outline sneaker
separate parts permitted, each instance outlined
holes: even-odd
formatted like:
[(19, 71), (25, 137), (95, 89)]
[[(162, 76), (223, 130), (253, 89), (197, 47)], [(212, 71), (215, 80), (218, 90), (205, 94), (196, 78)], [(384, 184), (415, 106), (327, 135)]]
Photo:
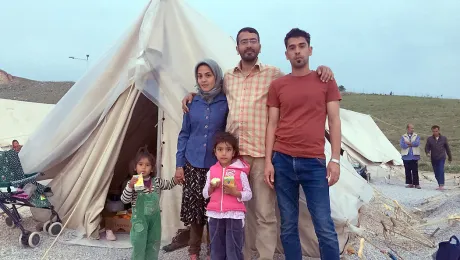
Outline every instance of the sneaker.
[(417, 189), (421, 189), (421, 186), (420, 185), (416, 185), (415, 188)]
[(407, 187), (405, 188), (414, 188), (414, 185), (410, 184), (405, 186)]
[(109, 241), (114, 241), (116, 240), (116, 236), (114, 234), (112, 230), (106, 230), (106, 239)]

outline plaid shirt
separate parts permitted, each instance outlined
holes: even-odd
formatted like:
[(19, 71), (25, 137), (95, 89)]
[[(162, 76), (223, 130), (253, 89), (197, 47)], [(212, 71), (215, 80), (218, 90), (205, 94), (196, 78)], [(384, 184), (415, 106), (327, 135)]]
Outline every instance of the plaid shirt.
[(239, 65), (225, 73), (224, 80), (224, 89), (227, 96), (227, 100), (229, 108), (226, 131), (235, 135), (239, 140), (240, 155), (248, 155), (254, 157), (265, 157), (265, 142), (266, 128), (268, 121), (268, 110), (266, 104), (269, 87), (272, 81), (284, 75), (279, 68), (272, 66), (263, 64), (258, 61), (247, 76), (243, 75)]

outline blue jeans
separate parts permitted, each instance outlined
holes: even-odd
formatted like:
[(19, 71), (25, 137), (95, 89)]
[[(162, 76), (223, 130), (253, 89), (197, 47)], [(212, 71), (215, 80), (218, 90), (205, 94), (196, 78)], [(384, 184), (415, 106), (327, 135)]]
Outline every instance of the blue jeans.
[(277, 197), (281, 220), (281, 239), (285, 254), (286, 260), (302, 260), (302, 253), (298, 229), (299, 219), (299, 185), (304, 189), (308, 209), (310, 213), (319, 244), (321, 259), (326, 260), (340, 260), (340, 253), (338, 240), (331, 214), (330, 199), (328, 182), (326, 176), (326, 162), (324, 159), (310, 158), (302, 158), (294, 157), (275, 151), (272, 160), (275, 171), (275, 180), (274, 184)]
[(437, 180), (439, 186), (440, 185), (444, 185), (445, 179), (444, 169), (445, 163), (445, 159), (440, 159), (442, 160), (432, 160), (432, 165), (436, 180)]
[(243, 220), (239, 219), (220, 219), (210, 218), (208, 223), (209, 227), (210, 240), (211, 260), (243, 260), (244, 231)]

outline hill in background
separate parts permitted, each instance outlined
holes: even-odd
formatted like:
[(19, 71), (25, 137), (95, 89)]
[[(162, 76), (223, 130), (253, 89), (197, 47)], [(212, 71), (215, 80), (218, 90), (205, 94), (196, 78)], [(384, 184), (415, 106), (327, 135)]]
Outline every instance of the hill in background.
[(52, 104), (56, 104), (74, 84), (74, 82), (52, 82), (36, 81), (11, 75), (0, 69), (0, 98), (41, 103)]
[[(379, 127), (399, 151), (399, 142), (401, 135), (406, 132), (406, 125), (410, 123), (414, 124), (415, 130), (421, 137), (421, 149), (425, 146), (427, 137), (431, 136), (431, 125), (439, 125), (441, 129), (441, 133), (448, 138), (453, 157), (453, 162), (449, 167), (446, 161), (446, 171), (451, 172), (460, 173), (460, 100), (419, 97), (362, 94), (346, 93), (343, 97), (341, 104), (342, 108), (351, 110), (362, 113), (371, 115), (376, 123)], [(419, 165), (422, 170), (432, 171), (430, 161), (423, 152), (421, 161)]]
[[(377, 95), (344, 93), (343, 100), (341, 105), (343, 108), (370, 115), (387, 137), (399, 151), (399, 139), (405, 131), (406, 123), (411, 123), (415, 125), (416, 132), (421, 136), (421, 144), (423, 149), (426, 142), (426, 138), (431, 135), (431, 126), (435, 124), (441, 126), (441, 131), (449, 140), (454, 160), (451, 166), (446, 166), (446, 171), (460, 173), (460, 100), (419, 97), (399, 96), (391, 95)], [(58, 102), (63, 95), (73, 86), (74, 82), (47, 82), (35, 81), (23, 78), (11, 76), (0, 69), (0, 98), (33, 102), (54, 104)], [(420, 165), (420, 169), (432, 171), (429, 159), (423, 153)]]

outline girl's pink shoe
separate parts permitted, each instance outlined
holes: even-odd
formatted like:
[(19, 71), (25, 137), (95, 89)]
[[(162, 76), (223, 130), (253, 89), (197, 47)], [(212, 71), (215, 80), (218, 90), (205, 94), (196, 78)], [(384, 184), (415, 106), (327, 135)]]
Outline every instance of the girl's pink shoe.
[(197, 260), (198, 258), (196, 254), (192, 254), (194, 255), (190, 255), (190, 260)]

